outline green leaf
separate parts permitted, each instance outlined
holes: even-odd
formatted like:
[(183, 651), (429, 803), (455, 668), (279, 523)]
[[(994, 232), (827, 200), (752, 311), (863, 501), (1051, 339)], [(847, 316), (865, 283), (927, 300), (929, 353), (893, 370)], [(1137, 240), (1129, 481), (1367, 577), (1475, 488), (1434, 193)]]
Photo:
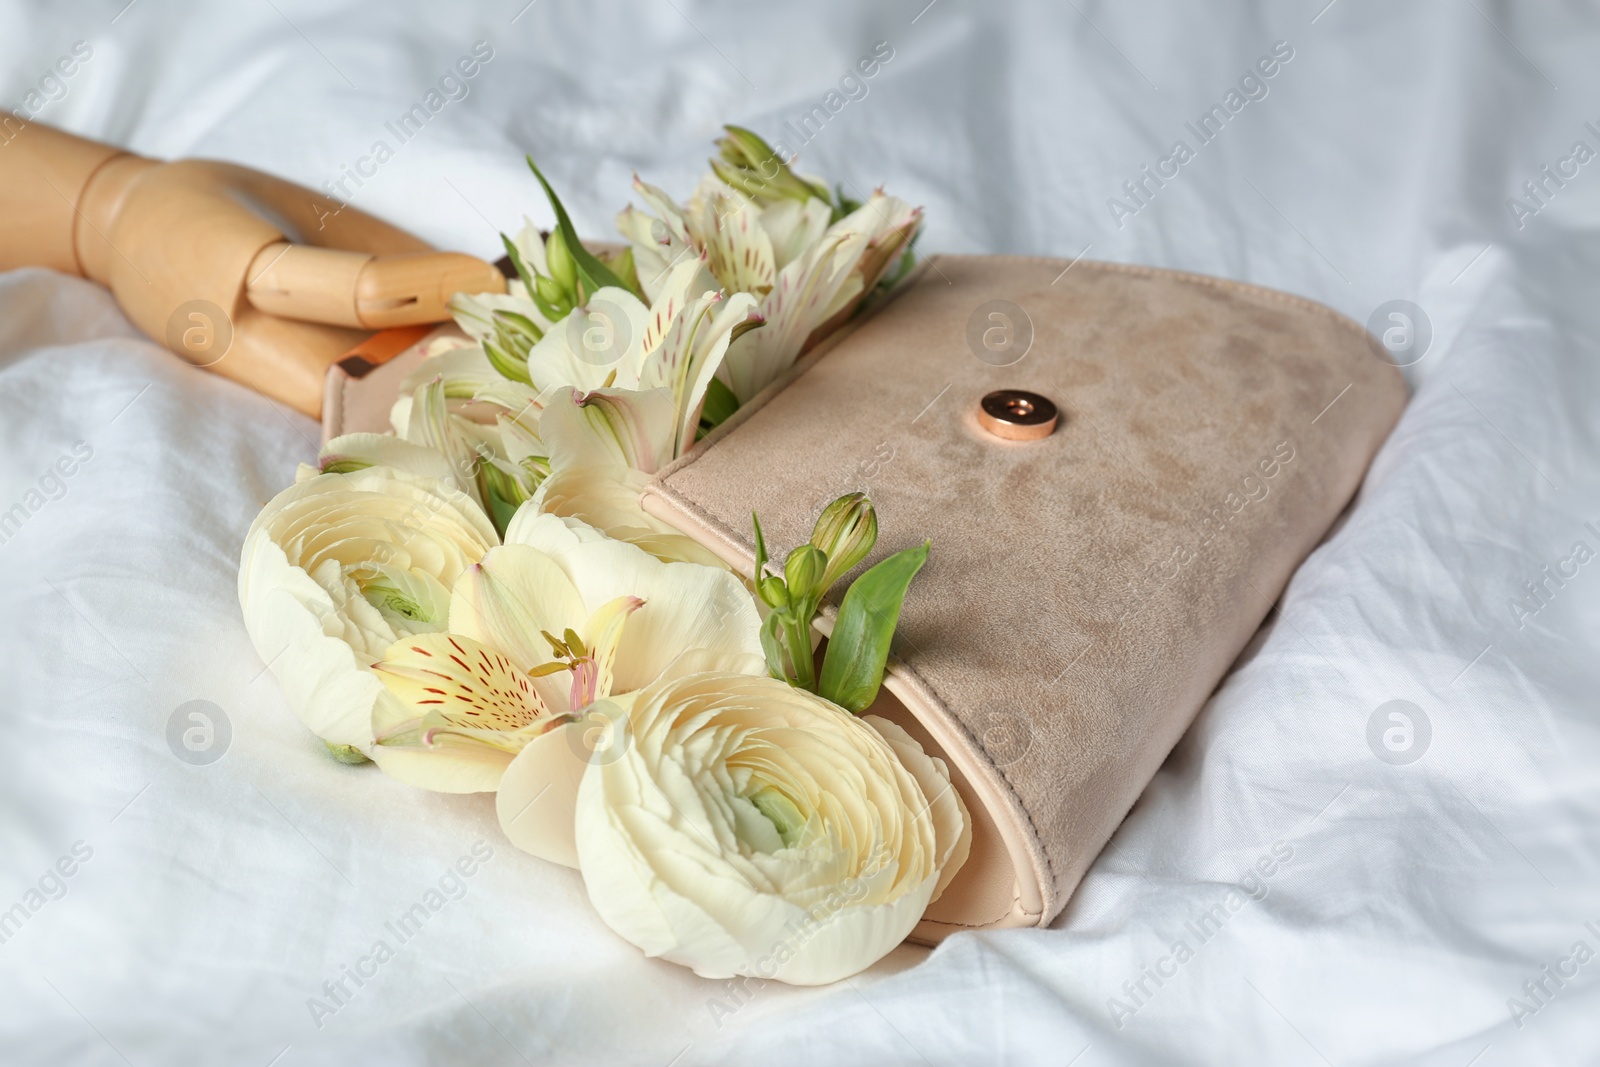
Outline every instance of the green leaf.
[(502, 232), (501, 236), (507, 255), (530, 294), (535, 291), (538, 275), (536, 271), (529, 267), (522, 257), (521, 253), (512, 238)]
[(616, 274), (583, 246), (565, 209), (554, 191), (529, 155), (527, 162), (546, 194), (557, 220), (557, 226), (576, 269), (585, 301), (601, 288), (606, 287), (627, 288)]
[(738, 410), (739, 403), (735, 395), (728, 386), (719, 379), (712, 378), (707, 387), (701, 412), (701, 422), (711, 428), (719, 425)]
[(907, 588), (928, 557), (931, 542), (925, 542), (920, 546), (895, 553), (866, 571), (849, 588), (842, 602), (827, 649), (817, 693), (851, 712), (860, 713), (873, 703), (880, 687), (892, 639)]
[(752, 511), (752, 521), (754, 529), (754, 535), (756, 546), (755, 580), (759, 581), (763, 574), (769, 558), (762, 531), (756, 513)]
[[(530, 293), (530, 297), (541, 314), (549, 321), (553, 323), (560, 322), (571, 309), (560, 302), (554, 302), (546, 298), (536, 286)], [(542, 276), (539, 280), (541, 284), (551, 280)]]
[(783, 621), (777, 612), (773, 612), (763, 621), (760, 632), (760, 639), (768, 667), (770, 676), (778, 680), (789, 681), (784, 668), (783, 643), (778, 631)]

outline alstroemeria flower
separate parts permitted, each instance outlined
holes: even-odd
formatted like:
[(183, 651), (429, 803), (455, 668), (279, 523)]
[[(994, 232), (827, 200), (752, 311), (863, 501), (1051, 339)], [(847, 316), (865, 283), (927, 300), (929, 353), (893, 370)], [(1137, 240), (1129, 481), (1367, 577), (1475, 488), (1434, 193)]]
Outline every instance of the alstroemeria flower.
[(372, 721), (378, 744), (372, 755), (385, 771), (409, 783), (446, 793), (494, 790), (514, 758), (535, 740), (599, 700), (636, 690), (673, 672), (687, 653), (710, 654), (729, 669), (761, 671), (758, 616), (751, 596), (729, 572), (687, 563), (664, 563), (633, 546), (609, 539), (577, 521), (530, 513), (508, 530), (508, 541), (465, 572), (453, 588), (446, 631), (393, 643), (375, 668), (396, 701), (384, 706)]
[(745, 293), (726, 299), (713, 290), (689, 298), (699, 268), (691, 262), (681, 267), (649, 308), (625, 290), (606, 288), (542, 339), (528, 355), (527, 368), (532, 384), (541, 390), (540, 440), (548, 451), (550, 470), (532, 499), (537, 510), (583, 520), (615, 538), (637, 544), (661, 558), (722, 566), (715, 556), (640, 509), (638, 492), (647, 476), (688, 450), (695, 441), (706, 391), (736, 334), (759, 323), (752, 313), (755, 298)]
[(717, 979), (743, 974), (801, 984), (827, 983), (863, 971), (904, 939), (966, 860), (971, 822), (941, 760), (928, 756), (904, 730), (879, 717), (858, 718), (815, 695), (772, 678), (704, 673), (656, 683), (628, 698), (631, 739), (613, 758), (593, 761), (582, 774), (575, 816), (575, 850), (590, 898), (607, 925), (643, 950)]
[(580, 520), (613, 538), (632, 544), (664, 562), (685, 562), (727, 570), (726, 563), (694, 539), (644, 511), (639, 500), (650, 477), (645, 472), (616, 463), (604, 465), (564, 467), (553, 472), (541, 486), (531, 505), (519, 512), (507, 534), (512, 535), (524, 515), (531, 514), (530, 507), (544, 513)]
[(767, 325), (733, 341), (719, 374), (742, 404), (788, 369), (809, 343), (837, 327), (884, 276), (895, 257), (909, 246), (921, 224), (921, 210), (876, 190), (867, 202), (830, 225), (831, 205), (819, 197), (804, 201), (786, 197), (764, 205), (708, 175), (685, 207), (679, 208), (664, 192), (635, 178), (635, 189), (654, 215), (630, 207), (618, 216), (618, 231), (631, 243), (641, 286), (652, 297), (682, 265), (702, 262), (714, 283), (731, 293), (747, 292), (759, 297), (757, 312)]
[(527, 370), (532, 386), (543, 396), (562, 388), (588, 393), (599, 389), (619, 393), (665, 390), (671, 401), (670, 418), (634, 426), (631, 431), (649, 438), (653, 447), (674, 458), (693, 445), (706, 390), (721, 364), (732, 340), (760, 324), (753, 295), (741, 292), (727, 298), (715, 288), (700, 289), (704, 276), (697, 261), (681, 264), (670, 273), (648, 307), (628, 290), (602, 287), (589, 301), (544, 335), (527, 356)]
[[(504, 378), (491, 364), (481, 346), (458, 340), (440, 346), (400, 383), (400, 397), (391, 410), (391, 422), (401, 440), (441, 454), (462, 489), (472, 496), (501, 528), (519, 506), (531, 497), (548, 470), (547, 451), (537, 435), (543, 404), (530, 386)], [(340, 464), (379, 458), (394, 448), (353, 435), (338, 440), (337, 460)]]
[(751, 130), (727, 124), (726, 135), (716, 142), (720, 154), (709, 161), (713, 172), (719, 179), (764, 206), (790, 201), (806, 204), (819, 199), (827, 201), (829, 196), (826, 186), (820, 180), (804, 178), (791, 170), (778, 152)]
[(239, 595), (246, 625), (256, 649), (276, 677), (290, 705), (312, 731), (340, 752), (371, 751), (373, 706), (390, 698), (370, 667), (396, 640), (443, 629), (448, 614), (451, 586), (499, 540), (493, 527), (474, 501), (441, 480), (381, 465), (350, 472), (315, 474), (281, 492), (259, 513), (244, 542), (239, 575)]
[(728, 384), (741, 403), (747, 402), (789, 368), (808, 346), (842, 325), (862, 299), (871, 293), (921, 226), (921, 209), (876, 190), (865, 204), (829, 227), (825, 234), (780, 272), (772, 290), (763, 297), (757, 309), (768, 322), (769, 335), (760, 339), (753, 332), (730, 347), (724, 366)]

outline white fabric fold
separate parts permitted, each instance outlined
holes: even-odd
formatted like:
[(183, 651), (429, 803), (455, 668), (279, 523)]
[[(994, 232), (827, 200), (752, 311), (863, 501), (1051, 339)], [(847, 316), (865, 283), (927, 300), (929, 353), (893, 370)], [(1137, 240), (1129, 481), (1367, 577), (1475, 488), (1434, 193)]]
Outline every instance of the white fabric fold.
[[(293, 714), (246, 639), (234, 588), (240, 545), (253, 516), (315, 452), (314, 424), (141, 341), (99, 289), (35, 271), (0, 276), (0, 811), (0, 1062), (13, 1063), (379, 1064), (1052, 1063), (1572, 1063), (1596, 1047), (1600, 958), (1574, 963), (1577, 942), (1600, 954), (1599, 847), (1600, 562), (1576, 562), (1575, 544), (1600, 553), (1599, 381), (1600, 161), (1550, 181), (1578, 140), (1600, 152), (1596, 20), (1574, 6), (1301, 4), (1268, 8), (1183, 4), (830, 4), (814, 9), (565, 5), (224, 5), (142, 0), (127, 8), (0, 7), (0, 104), (149, 153), (227, 158), (321, 187), (388, 139), (395, 150), (351, 201), (449, 247), (498, 256), (495, 230), (550, 220), (521, 154), (533, 150), (586, 234), (608, 238), (634, 172), (680, 196), (692, 189), (720, 120), (752, 126), (861, 199), (876, 185), (927, 208), (926, 250), (1081, 255), (1224, 275), (1307, 295), (1364, 321), (1387, 300), (1410, 300), (1430, 317), (1431, 348), (1407, 373), (1418, 392), (1347, 517), (1298, 573), (1273, 617), (1168, 761), (1053, 929), (955, 936), (935, 952), (904, 948), (851, 984), (817, 990), (707, 981), (642, 955), (604, 929), (573, 872), (516, 852), (499, 833), (492, 798), (431, 795), (333, 760)], [(403, 146), (387, 130), (481, 39), (495, 56)], [(168, 744), (169, 719), (196, 700), (220, 710), (232, 730), (224, 756), (207, 765), (182, 744), (192, 705)], [(1420, 708), (1431, 729), (1425, 754), (1403, 765), (1383, 742), (1396, 699)], [(1226, 96), (1280, 40), (1294, 50), (1256, 96), (1229, 113)], [(1216, 103), (1228, 119), (1204, 144), (1188, 129)], [(50, 74), (80, 39), (94, 51), (69, 78)], [(1179, 139), (1193, 151), (1174, 175), (1149, 181)], [(881, 40), (893, 57), (846, 81)]]

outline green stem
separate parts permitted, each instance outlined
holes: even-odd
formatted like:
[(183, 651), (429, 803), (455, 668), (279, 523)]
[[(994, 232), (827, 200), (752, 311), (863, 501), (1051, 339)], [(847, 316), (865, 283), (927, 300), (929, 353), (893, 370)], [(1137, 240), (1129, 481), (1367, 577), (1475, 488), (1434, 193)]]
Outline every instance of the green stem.
[(784, 632), (790, 661), (794, 674), (794, 683), (797, 687), (813, 692), (817, 689), (813, 656), (810, 640), (810, 616), (802, 618), (794, 614), (786, 614), (783, 621)]

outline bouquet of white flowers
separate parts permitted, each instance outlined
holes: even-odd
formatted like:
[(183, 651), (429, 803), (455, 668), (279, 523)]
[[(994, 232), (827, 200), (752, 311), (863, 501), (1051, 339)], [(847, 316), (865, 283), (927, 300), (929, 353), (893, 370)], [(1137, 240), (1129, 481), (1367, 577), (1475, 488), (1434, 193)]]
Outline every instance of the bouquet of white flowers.
[(249, 634), (302, 720), (344, 763), (372, 762), (400, 781), (444, 793), (493, 791), (503, 832), (520, 849), (580, 869), (595, 909), (614, 930), (645, 951), (714, 978), (749, 975), (807, 984), (830, 982), (865, 969), (903, 940), (966, 859), (971, 822), (942, 762), (887, 719), (860, 715), (876, 697), (904, 592), (929, 553), (927, 544), (888, 556), (849, 585), (818, 671), (813, 621), (825, 593), (865, 559), (876, 538), (876, 516), (860, 493), (837, 499), (819, 518), (811, 539), (771, 569), (757, 522), (758, 570), (748, 583), (697, 543), (642, 511), (640, 487), (907, 270), (921, 211), (880, 192), (858, 204), (793, 171), (755, 134), (729, 126), (711, 170), (685, 204), (636, 179), (644, 209), (627, 207), (617, 221), (627, 246), (602, 255), (584, 248), (556, 194), (529, 160), (557, 218), (547, 236), (528, 225), (505, 246), (518, 276), (506, 296), (456, 296), (451, 309), (470, 340), (443, 341), (404, 383), (390, 416), (395, 433), (340, 436), (260, 513), (244, 543), (238, 587)]

